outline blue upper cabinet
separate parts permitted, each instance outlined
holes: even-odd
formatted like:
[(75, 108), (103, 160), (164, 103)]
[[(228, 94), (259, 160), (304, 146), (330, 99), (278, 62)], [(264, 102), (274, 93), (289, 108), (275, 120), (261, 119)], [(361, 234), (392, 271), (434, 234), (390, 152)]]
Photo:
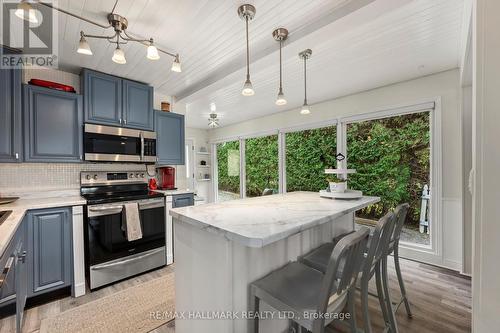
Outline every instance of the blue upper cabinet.
[(123, 80), (122, 88), (123, 86), (123, 126), (131, 128), (153, 131), (154, 127), (153, 100), (153, 88), (147, 85), (132, 81), (127, 80)]
[(122, 79), (114, 76), (88, 70), (83, 70), (82, 83), (84, 94), (85, 122), (99, 124), (120, 126), (123, 120), (122, 115)]
[(157, 150), (158, 164), (165, 165), (185, 165), (185, 141), (184, 116), (182, 115), (169, 112), (155, 111), (155, 128), (157, 135)]
[(145, 84), (86, 69), (82, 71), (82, 82), (84, 98), (84, 106), (85, 122), (90, 123), (125, 127), (152, 131), (154, 129), (153, 100), (153, 88)]
[(22, 160), (22, 128), (21, 105), (21, 69), (0, 69), (0, 162), (18, 162)]
[(24, 113), (24, 149), (25, 161), (30, 162), (80, 162), (82, 155), (83, 123), (82, 100), (81, 95), (74, 94), (31, 85), (23, 85), (24, 93), (23, 101)]

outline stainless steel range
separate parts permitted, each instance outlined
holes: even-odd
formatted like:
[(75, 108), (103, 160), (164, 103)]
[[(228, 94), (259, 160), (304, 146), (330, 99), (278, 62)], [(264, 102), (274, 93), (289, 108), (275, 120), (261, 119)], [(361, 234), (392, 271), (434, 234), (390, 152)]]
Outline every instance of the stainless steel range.
[[(147, 271), (166, 265), (165, 214), (165, 200), (163, 194), (149, 191), (147, 175), (142, 172), (81, 172), (81, 194), (87, 201), (85, 212), (85, 250), (86, 274), (91, 290), (126, 278)], [(128, 223), (126, 211), (124, 207), (136, 209), (135, 222), (140, 225), (141, 237), (130, 241), (127, 232)]]

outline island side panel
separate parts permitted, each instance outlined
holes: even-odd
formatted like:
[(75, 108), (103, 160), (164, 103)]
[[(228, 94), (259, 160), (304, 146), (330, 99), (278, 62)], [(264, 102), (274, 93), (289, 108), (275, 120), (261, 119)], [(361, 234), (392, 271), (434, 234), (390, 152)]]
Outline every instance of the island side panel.
[[(176, 311), (190, 313), (214, 311), (233, 312), (239, 315), (248, 310), (248, 289), (250, 283), (264, 276), (322, 244), (330, 241), (334, 237), (353, 229), (354, 214), (350, 213), (331, 222), (304, 231), (261, 248), (250, 248), (229, 240), (223, 236), (206, 229), (202, 229), (174, 219), (174, 245), (175, 265)], [(207, 333), (244, 333), (248, 332), (248, 324), (245, 319), (231, 320), (176, 319), (176, 333), (202, 332)], [(268, 333), (285, 332), (288, 326), (288, 322), (283, 320), (263, 320), (260, 326), (260, 333)], [(262, 305), (260, 310), (272, 310), (267, 305)]]

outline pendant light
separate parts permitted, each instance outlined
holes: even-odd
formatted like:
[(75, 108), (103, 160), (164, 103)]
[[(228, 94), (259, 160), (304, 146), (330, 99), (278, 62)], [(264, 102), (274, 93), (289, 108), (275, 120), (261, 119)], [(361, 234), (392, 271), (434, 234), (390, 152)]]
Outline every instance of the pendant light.
[(254, 6), (249, 4), (244, 4), (238, 8), (238, 14), (241, 19), (245, 20), (246, 28), (246, 57), (247, 69), (246, 80), (243, 87), (242, 91), (242, 95), (247, 96), (251, 96), (255, 93), (250, 79), (249, 62), (249, 41), (248, 26), (249, 20), (252, 20), (255, 16), (256, 10)]
[(35, 24), (39, 23), (38, 19), (37, 19), (35, 10), (32, 7), (29, 0), (21, 0), (21, 1), (18, 5), (16, 10), (15, 13), (16, 16), (31, 23), (35, 23)]
[(171, 70), (175, 72), (182, 72), (181, 65), (178, 54), (176, 54), (173, 61), (172, 65)]
[(152, 37), (150, 40), (150, 44), (147, 48), (147, 58), (151, 60), (159, 60), (160, 58), (158, 51), (158, 50), (154, 44)]
[(279, 54), (280, 68), (279, 85), (279, 89), (276, 101), (275, 103), (279, 106), (286, 105), (287, 103), (285, 96), (283, 92), (282, 79), (282, 46), (283, 42), (287, 39), (288, 34), (288, 30), (284, 28), (279, 28), (275, 30), (274, 30), (272, 35), (275, 40), (279, 42)]
[(112, 61), (113, 61), (118, 64), (126, 64), (126, 60), (125, 55), (122, 49), (121, 49), (118, 44), (113, 54)]
[(310, 114), (310, 108), (307, 101), (307, 68), (306, 64), (308, 59), (310, 58), (312, 54), (312, 50), (311, 49), (307, 49), (299, 53), (299, 57), (304, 60), (304, 103), (301, 109), (300, 114), (305, 115)]
[(78, 53), (86, 55), (93, 55), (90, 46), (85, 37), (83, 33), (83, 31), (81, 31), (81, 37), (77, 51)]

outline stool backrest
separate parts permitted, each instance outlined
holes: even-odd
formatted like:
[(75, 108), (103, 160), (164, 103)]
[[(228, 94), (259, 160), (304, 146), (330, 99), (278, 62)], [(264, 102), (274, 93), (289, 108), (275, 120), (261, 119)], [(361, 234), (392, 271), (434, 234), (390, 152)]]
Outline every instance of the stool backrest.
[[(364, 252), (366, 248), (369, 235), (369, 229), (363, 226), (361, 229), (344, 237), (337, 243), (332, 252), (322, 283), (321, 294), (318, 306), (318, 313), (326, 313), (327, 311), (330, 297), (335, 294), (340, 295), (349, 289), (354, 287), (363, 262)], [(341, 262), (343, 263), (342, 274), (338, 279), (338, 272)], [(323, 320), (315, 324), (319, 327), (323, 327), (324, 321), (324, 317)]]
[(373, 264), (378, 262), (383, 256), (387, 254), (391, 238), (393, 234), (395, 226), (395, 222), (396, 218), (392, 212), (389, 212), (381, 218), (377, 223), (374, 232), (371, 237), (370, 243), (364, 263), (363, 269), (363, 273), (369, 274), (366, 276), (371, 276), (370, 272)]
[(394, 212), (394, 214), (396, 218), (394, 231), (390, 241), (392, 245), (392, 243), (399, 243), (400, 238), (403, 226), (405, 222), (409, 207), (409, 203), (404, 203), (397, 206)]

